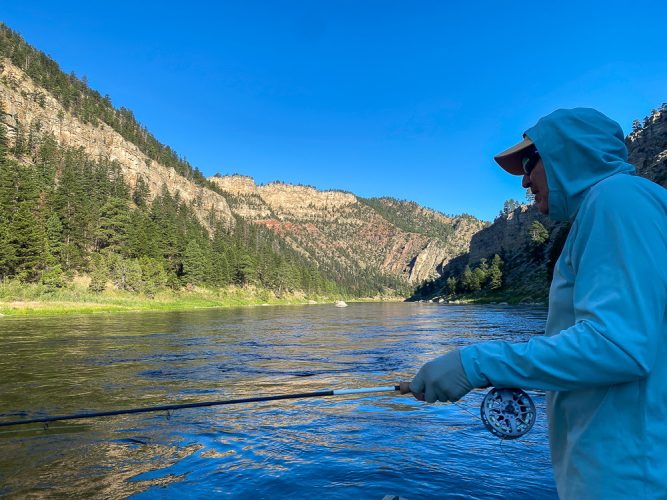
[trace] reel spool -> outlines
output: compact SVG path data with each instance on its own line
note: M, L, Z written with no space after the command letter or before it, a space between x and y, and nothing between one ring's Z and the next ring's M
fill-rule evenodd
M493 388L484 397L481 407L481 418L486 428L493 434L502 439L516 439L530 431L536 419L536 408L530 396L521 389L503 389Z

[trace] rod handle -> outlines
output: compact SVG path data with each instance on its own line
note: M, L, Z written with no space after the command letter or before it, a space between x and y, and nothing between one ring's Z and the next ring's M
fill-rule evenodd
M405 381L401 381L399 384L399 390L401 394L405 394L412 393L409 386L410 382ZM413 393L414 397L418 400L420 401L424 401L424 394L422 393Z

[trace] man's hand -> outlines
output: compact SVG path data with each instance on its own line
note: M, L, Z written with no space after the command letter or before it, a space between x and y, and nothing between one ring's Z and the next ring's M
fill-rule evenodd
M454 350L427 363L422 367L409 385L410 392L414 394L417 399L431 403L436 401L449 402L457 401L474 388L466 376L462 365L459 350Z

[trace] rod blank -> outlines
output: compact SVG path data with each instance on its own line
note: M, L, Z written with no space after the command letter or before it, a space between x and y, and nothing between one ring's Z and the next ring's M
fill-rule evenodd
M364 393L400 391L400 385L382 387L351 389L333 390L302 393L255 397L239 399L198 402L145 407L89 413L83 413L64 415L0 422L0 427L37 423L47 423L57 421L94 418L119 415L144 413L216 406L293 399L300 399Z

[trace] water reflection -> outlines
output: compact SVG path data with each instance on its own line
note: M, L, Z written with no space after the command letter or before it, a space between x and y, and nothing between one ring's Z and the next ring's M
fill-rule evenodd
M178 411L171 415L157 414L121 416L85 423L53 424L50 430L17 428L0 435L0 495L41 494L118 497L130 495L188 495L216 492L240 497L307 496L380 498L389 493L412 497L442 497L444 491L476 497L556 496L548 461L543 412L528 440L502 444L484 430L477 417L483 393L473 393L458 405L426 405L396 394L276 402ZM24 415L56 414L170 403L388 384L409 378L422 363L445 351L485 339L525 340L542 330L547 312L543 308L490 306L441 306L422 304L353 304L345 309L323 306L252 308L192 312L119 314L54 318L26 319L3 318L0 357L0 411L3 419Z

